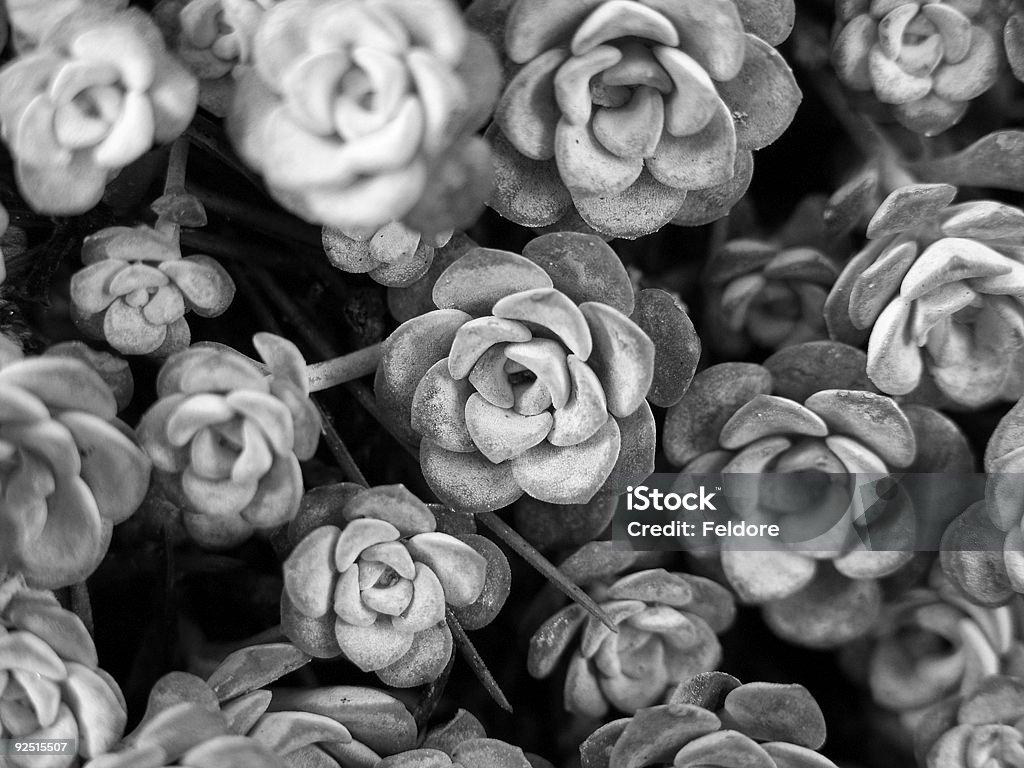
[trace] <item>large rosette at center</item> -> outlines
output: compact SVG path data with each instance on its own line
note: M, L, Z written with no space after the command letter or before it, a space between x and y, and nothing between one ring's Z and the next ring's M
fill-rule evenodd
M378 402L401 436L420 444L420 459L426 479L443 504L475 512L499 509L525 494L558 505L588 503L600 490L611 491L653 472L654 421L645 397L660 378L655 369L655 342L641 326L656 308L657 323L677 339L694 332L682 312L662 291L643 292L636 303L627 275L612 250L597 237L573 233L540 236L526 246L523 255L476 247L451 264L433 286L433 303L439 308L403 323L385 343L376 383ZM658 363L668 363L675 383L685 386L694 369L681 362L671 367L672 352L667 348Z

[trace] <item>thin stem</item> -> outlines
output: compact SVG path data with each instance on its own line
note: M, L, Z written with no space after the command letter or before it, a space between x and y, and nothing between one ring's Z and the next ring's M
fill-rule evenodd
M307 376L311 392L320 391L370 375L376 371L380 358L380 343L325 361L311 364L307 366Z
M249 229L283 238L288 242L300 242L317 249L322 249L322 240L319 227L306 223L295 217L239 201L204 188L193 188L191 192L201 199L206 209L219 215L230 221L235 221Z
M201 115L196 114L185 135L192 144L198 147L243 177L263 193L264 189L261 179L239 160L233 149L224 138L223 133L214 123Z
M321 417L321 430L328 447L340 468L348 480L368 488L369 483L361 471L338 432L330 415L319 400L313 399Z
M457 646L478 679L495 702L507 712L512 713L512 706L489 670L458 620L452 609L447 606L446 611L446 620Z
M365 486L369 484L334 425L333 419L318 398L312 397L313 401L321 417L321 432L330 451L348 480ZM261 320L263 327L272 332L280 334L281 329L269 306L261 295L260 290L244 271L235 269L231 273L237 277L237 282L245 288L250 305ZM344 357L307 367L311 390L325 389L314 385L314 375L309 371L317 365L333 365L337 368L339 359L343 361ZM358 366L351 366L352 370L356 370ZM361 354L357 352L353 356Z
M180 136L171 145L163 190L163 194L166 195L176 190L184 189L187 170L189 144L186 136ZM176 242L180 236L180 225L163 219L157 219L156 230L171 234Z
M305 266L306 261L286 257L277 251L256 245L227 240L211 233L194 230L187 230L180 233L180 241L182 246L199 252L248 264L256 264L282 272L287 271L294 272L297 266Z
M70 597L71 607L73 611L82 621L91 636L95 636L95 630L90 595L86 581L81 581L70 586Z
M476 518L482 522L515 551L551 582L554 586L604 624L614 632L618 631L617 627L608 615L591 597L541 554L517 532L493 512L477 513Z

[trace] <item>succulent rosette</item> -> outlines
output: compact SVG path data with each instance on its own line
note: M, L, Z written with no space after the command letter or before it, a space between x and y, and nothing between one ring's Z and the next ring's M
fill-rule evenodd
M974 503L949 525L943 537L941 556L942 567L951 580L974 602L986 606L997 606L1005 604L1024 591L1024 399L1007 412L998 424L986 447L984 462L986 474L984 499Z
M304 688L269 687L280 678L305 666L311 658L289 643L272 643L244 647L226 656L206 680L186 672L171 672L157 681L150 694L146 720L175 705L190 703L225 719L227 733L249 737L290 767L319 766L323 768L372 768L385 756L414 747L417 727L411 713L398 699L378 689L345 685Z
M253 39L265 11L280 0L163 0L154 11L154 15L163 28L177 54L199 81L199 104L218 117L224 117L228 113L233 98L236 80L252 65Z
M116 418L117 406L112 390L92 368L81 360L54 356L24 358L13 343L0 336L0 488L0 571L21 573L32 587L55 588L81 581L95 570L107 551L114 525L124 521L139 507L149 488L151 462L133 440L130 429Z
M904 488L885 483L890 473L903 469L918 472L969 471L973 460L965 438L951 420L924 406L900 406L891 398L869 390L864 374L864 354L835 342L812 342L784 349L760 365L730 362L713 366L699 373L680 402L668 410L663 436L667 459L683 469L677 483L688 484L688 473L719 473L729 504L726 516L757 525L777 525L781 535L691 540L706 548L701 555L719 560L727 579L743 602L765 605L766 618L776 632L800 644L829 647L868 631L881 603L876 579L893 573L913 558L917 525L913 503ZM813 611L811 606L820 606L820 620L804 621L800 613Z
M538 755L526 753L520 748L508 743L488 737L482 724L471 714L460 708L455 716L446 723L434 727L423 734L419 747L398 753L384 759L376 768L466 768L554 768L548 761Z
M299 461L311 458L318 445L320 418L310 399L303 357L290 341L262 332L254 337L254 346L266 362L270 374L265 374L253 361L233 349L215 344L198 344L171 356L164 364L157 379L157 401L143 416L138 429L140 442L152 460L162 489L183 509L186 530L197 542L210 547L228 547L242 542L257 532L267 532L295 518L302 496L303 486Z
M217 705L217 700L200 679L183 673L172 673L157 682L150 694L146 711L140 724L119 743L111 745L84 764L83 768L289 768L288 762L256 738L234 732L231 728L229 718Z
M584 504L600 492L616 492L653 471L654 421L647 399L667 406L684 392L699 355L699 342L685 313L663 291L644 291L636 298L627 274L612 249L597 236L559 232L539 237L526 244L522 255L487 248L472 248L441 272L432 289L434 310L405 321L384 343L375 385L378 401L393 430L420 448L420 461L427 482L443 503L461 510L480 512L502 508L524 494L552 505Z
M323 241L324 249L332 265L346 272L357 273L367 273L374 281L389 287L407 287L424 276L433 261L435 249L442 247L450 241L453 233L450 229L428 237L411 229L400 222L392 221L379 228L361 229L341 229L325 227L323 231Z
M15 160L16 177L23 197L36 211L60 215L79 214L98 204L109 180L121 169L151 149L153 145L169 142L186 129L196 109L198 87L195 78L168 52L158 28L143 10L135 8L114 12L89 5L66 16L45 34L37 48L7 64L0 72L0 130Z
M995 675L984 680L969 694L953 697L929 709L915 736L915 750L919 765L929 768L1011 768L1024 762L1024 685L1018 677Z
M735 615L735 601L727 589L706 578L659 568L634 570L637 557L616 556L607 549L608 542L587 544L564 562L560 569L575 583L581 584L616 625L614 630L573 602L547 619L531 638L528 666L531 675L543 678L551 674L568 649L572 648L564 686L564 706L569 712L600 719L612 710L628 713L662 702L670 689L699 673L712 671L721 660L721 646L717 636L731 625Z
M1019 639L1020 613L1008 606L990 608L976 605L961 594L936 567L928 585L908 590L886 605L870 639L866 677L872 696L877 703L900 714L902 721L912 728L919 722L926 709L949 696L970 695L986 677L998 674L1019 676L1024 670L1024 646Z
M489 567L491 558L477 549L477 541L439 531L433 511L401 485L370 488L341 484L312 490L290 530L295 546L285 562L281 610L283 631L301 650L320 658L343 656L364 671L374 671L387 685L409 687L435 680L450 660L454 641L445 619L448 609L469 609L486 601L485 616L475 627L488 623L500 608L508 588L496 603L487 583L497 578L497 570ZM498 552L492 544L485 552Z
M495 24L488 0L480 0L468 11L485 27L504 27L503 48L508 76L488 134L496 154L496 192L488 203L504 217L530 227L580 220L598 232L617 237L639 237L670 223L702 224L723 216L744 192L752 174L752 151L772 143L790 123L801 97L790 69L773 47L789 36L795 11L791 0L776 0L755 4L727 0L668 2L661 0L516 0L507 6L507 17Z
M706 303L706 327L714 348L724 360L740 358L757 349L772 351L796 344L828 338L823 312L825 300L840 271L823 231L824 200L818 196L803 200L785 225L770 236L757 237L749 234L730 240L708 259L703 276L708 288Z
M1001 400L1017 400L1024 392L1024 270L1019 243L1024 235L1024 210L986 199L951 205L957 189L947 184L913 184L896 189L882 203L867 226L868 245L848 263L826 302L826 317L832 337L856 345L867 341L868 376L881 391L891 395L909 395L936 404L950 403L961 408L977 409Z
M449 0L359 0L302 0L276 4L265 13L253 40L252 67L241 77L227 125L240 155L263 175L272 194L286 208L311 221L345 229L374 229L398 219L421 231L437 232L457 226L459 218L472 217L490 186L490 154L484 142L473 134L490 113L498 82L497 61L487 41L466 28L456 5Z
M71 768L81 765L80 759L87 759L108 749L122 737L127 718L125 702L117 682L99 667L95 644L83 623L75 614L62 608L52 592L28 589L19 577L0 581L0 736L5 739L58 739L76 742L77 751L54 755L20 754L13 751L3 756L3 765L9 768Z
M972 100L991 88L998 78L1001 56L998 38L1001 19L995 13L994 4L978 0L937 0L904 2L877 0L838 0L836 33L833 45L832 59L839 78L853 90L872 92L880 102L890 105L897 120L912 131L931 136L942 132L960 121Z
M70 293L76 322L86 335L105 340L122 354L151 354L158 357L166 357L189 346L191 334L184 316L190 310L203 317L215 317L226 311L234 297L235 286L227 272L211 257L199 254L183 257L174 237L149 227L108 227L87 237L83 242L82 257L85 267L72 275Z
M789 768L793 766L836 768L832 762L817 752L826 740L826 726L820 707L807 689L801 685L756 682L744 684L729 674L709 671L680 684L672 693L667 703L641 709L632 716L605 724L592 733L580 747L583 768L642 768L646 766L671 764L679 768L697 768L705 766L755 766L767 768Z

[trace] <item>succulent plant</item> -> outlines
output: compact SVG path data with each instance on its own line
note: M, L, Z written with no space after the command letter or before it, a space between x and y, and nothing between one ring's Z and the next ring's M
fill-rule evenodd
M185 672L172 672L159 679L150 693L150 718L155 707L164 709L182 703L198 705L209 712L224 715L228 733L249 737L282 760L287 768L300 768L313 765L323 768L372 768L385 756L412 748L416 740L416 725L411 714L399 700L380 690L360 686L338 685L307 688L292 688L273 685L280 678L303 667L311 658L289 643L270 643L243 647L224 658L207 679Z
M16 577L0 580L0 733L4 739L59 739L74 742L78 751L60 755L19 754L13 751L3 756L3 764L11 768L34 768L44 764L48 768L70 768L81 765L79 758L87 759L107 750L121 738L127 721L125 702L120 689L112 677L99 667L96 647L84 624L75 614L61 607L53 593L27 588L23 580Z
M962 119L971 101L989 89L998 78L1001 56L997 37L1001 20L995 10L995 4L977 0L942 0L926 2L888 2L884 0L836 0L837 24L832 56L837 73L846 85L858 91L872 91L879 101L890 105L897 120L912 131L930 136L941 133Z
M166 359L157 380L157 402L143 415L138 429L140 442L153 461L161 488L183 509L185 528L196 541L211 548L237 545L259 531L267 532L291 520L298 511L303 489L299 461L311 458L318 444L320 417L309 398L304 359L291 341L263 332L254 337L254 344L270 371L266 376L253 361L230 348L214 344L197 344Z
M451 720L426 732L419 747L387 757L378 764L377 768L487 768L553 768L548 761L536 755L526 753L520 748L497 739L488 738L482 724L468 712L460 709Z
M767 768L788 768L793 765L835 768L832 762L816 752L825 741L826 727L822 712L810 692L802 685L755 682L745 684L721 671L699 674L680 684L672 693L667 703L639 710L631 717L613 721L600 727L585 740L580 748L583 768L641 768L652 765L671 764L679 768L697 768L701 766L755 766Z
M507 16L495 25L487 0L479 0L467 13L480 17L481 26L502 26L508 78L487 134L495 149L497 190L488 203L503 216L523 225L538 227L577 220L606 235L633 238L655 231L670 222L699 225L723 216L744 192L752 174L752 151L772 143L789 124L802 97L787 63L772 49L789 35L795 10L791 0L774 0L757 4L732 1L597 0L581 3L568 0L517 0L507 4Z
M942 567L950 578L975 603L986 606L1004 605L1018 594L1024 593L1024 451L1024 399L1006 413L995 429L986 447L984 462L986 474L985 498L968 507L959 518L950 523L943 538L941 556Z
M437 530L437 520L429 508L401 485L365 489L348 483L312 490L289 530L295 546L285 562L281 609L283 630L298 647L317 658L343 656L364 671L374 671L386 684L406 688L435 680L450 660L454 641L445 619L448 608L467 609L484 601L490 603L481 609L491 614L474 627L484 626L496 614L507 593L507 585L496 606L487 582L500 577L488 564L491 558L477 550L479 537L461 539ZM487 550L504 561L504 557L492 544Z
M233 99L236 80L252 65L253 38L264 13L280 0L163 0L153 12L177 54L199 81L199 104L216 116L223 117L228 113Z
M891 398L867 390L861 352L833 342L813 342L784 349L761 365L725 362L700 372L680 402L668 411L663 435L667 458L683 473L719 473L735 517L751 523L779 525L779 538L753 538L740 545L728 538L712 541L708 556L719 558L727 579L744 602L766 605L766 617L774 629L796 643L825 646L844 642L869 629L880 600L874 580L893 573L910 560L917 540L915 511L910 497L898 485L890 495L875 484L897 469L934 472L970 469L971 455L964 436L954 424L934 410L920 406L902 407ZM807 608L807 601L847 615L803 621L796 606ZM949 455L935 456L929 444L949 446ZM877 489L873 496L865 495L871 485Z
M93 369L81 360L54 356L24 358L13 343L0 336L0 483L5 491L0 502L0 571L22 573L31 587L56 588L80 581L94 571L107 551L114 525L124 521L139 507L149 488L151 464L134 440L130 429L116 418L117 406L111 389Z
M183 673L172 673L157 682L150 694L145 714L138 726L119 743L111 746L84 764L84 768L290 768L285 759L253 737L232 732L227 714L220 711L216 697L205 688L202 680Z
M168 143L186 129L196 109L198 87L195 78L168 53L159 31L149 16L138 7L110 13L99 4L73 11L48 30L36 49L8 63L0 72L0 130L15 160L17 182L24 199L38 211L62 215L82 213L97 205L111 176L152 148L154 144Z
M492 50L482 37L468 31L452 0L422 0L413 6L403 1L301 0L278 4L266 12L253 40L252 67L241 77L227 127L242 158L262 173L272 194L285 207L308 220L345 229L375 229L397 219L430 234L451 228L473 214L489 189L490 161L486 144L472 134L489 114L497 85L497 64Z
M1024 763L1024 733L1021 728L1024 717L1024 683L1017 677L996 675L986 679L969 694L950 698L930 709L915 737L915 749L919 765L929 768L1009 768Z
M405 287L420 279L428 270L433 259L435 249L444 246L451 238L453 232L449 230L427 237L394 220L378 228L358 229L341 229L325 227L323 231L324 250L332 264L343 271L357 273L367 273L376 282L391 287Z
M507 506L524 494L555 505L587 503L600 492L616 492L653 471L654 420L646 399L665 405L679 399L695 367L700 345L686 316L663 291L645 291L638 302L625 271L612 249L596 236L560 232L533 239L520 254L474 247L447 267L433 285L432 298L437 309L406 321L385 341L375 385L378 400L392 428L411 443L419 443L421 465L428 484L442 502L458 509L480 512Z
M947 184L913 184L896 189L882 203L868 224L869 244L846 265L826 303L826 318L832 337L856 345L867 340L868 376L883 393L910 396L937 405L948 403L961 408L977 409L1001 400L1017 400L1024 392L1024 359L1019 341L1024 335L1024 275L1020 243L1024 233L1024 210L986 199L951 205L957 189Z
M719 251L710 255L704 271L704 280L710 289L706 297L706 332L713 348L722 359L738 359L756 349L771 351L796 344L828 338L823 313L825 300L840 271L822 230L824 201L821 197L804 200L786 224L770 236L760 237L747 236L729 240Z
M1024 671L1024 646L1019 637L1021 616L1019 610L1007 606L988 608L979 606L964 597L936 567L928 585L908 590L883 608L882 616L867 642L870 646L866 676L874 701L898 713L907 727L914 728L929 707L947 697L970 695L986 677L998 674L1020 676Z
M215 317L226 311L234 297L235 287L231 277L214 259L204 255L183 256L173 236L145 226L105 228L87 237L83 243L82 258L85 267L74 274L71 281L71 298L77 324L88 336L105 340L122 354L151 354L157 357L166 357L189 346L191 334L184 316L188 310L205 317Z
M94 370L110 388L115 398L118 412L123 411L131 402L134 392L134 378L129 365L125 360L107 352L96 350L81 341L67 341L46 348L45 355L66 357L81 360Z
M564 685L564 706L569 712L591 717L604 717L611 709L627 713L662 702L669 690L699 673L712 671L721 660L721 648L717 635L729 628L735 616L734 599L727 589L708 579L658 568L635 570L628 557L611 557L605 542L583 546L560 567L575 582L581 584L614 622L615 631L574 603L553 614L531 637L528 666L534 677L548 677L569 648L573 647Z

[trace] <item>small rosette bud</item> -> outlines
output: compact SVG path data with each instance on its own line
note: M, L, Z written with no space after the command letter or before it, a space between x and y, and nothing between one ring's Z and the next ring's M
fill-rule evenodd
M435 250L448 243L453 233L449 230L427 237L398 222L391 222L377 229L339 229L327 227L323 229L323 243L325 252L333 266L346 272L367 274L378 283L391 287L407 287L425 274L433 261Z
M951 205L957 189L945 184L919 184L898 188L884 200L868 225L869 244L848 263L826 302L826 317L832 337L855 345L867 340L869 377L881 391L891 395L914 394L937 405L948 403L974 410L1001 400L1017 400L1024 392L1024 272L1019 243L1024 233L1024 210L988 200Z
M75 614L62 608L52 593L27 589L19 578L0 582L0 738L41 740L48 739L66 740L77 743L77 751L59 755L20 754L13 751L4 755L3 764L12 768L30 768L43 764L49 768L74 768L86 760L111 748L122 737L127 718L125 702L117 683L98 666L96 647L84 624Z
M95 569L107 551L114 525L124 521L140 506L149 486L151 463L132 438L130 429L116 418L117 408L114 394L98 373L82 360L67 357L47 356L24 359L13 348L7 360L0 359L0 534L0 571L21 572L31 586L55 588L81 581Z
M828 338L822 308L839 271L833 261L821 251L812 247L783 247L767 241L741 239L730 241L708 261L705 278L711 288L707 310L710 333L720 354L726 359L743 356L756 348L772 351L796 344Z
M678 482L686 482L688 473L718 473L733 516L751 524L776 524L780 535L692 542L707 547L706 556L719 558L727 579L744 602L766 605L766 617L774 630L794 642L828 648L868 631L881 603L876 579L893 573L912 559L917 525L911 496L888 476L901 468L922 472L946 470L948 456L936 456L930 447L941 439L957 457L957 469L972 462L964 436L953 423L932 409L916 405L905 409L890 397L864 390L864 356L857 350L831 342L813 342L781 350L762 366L744 363L720 363L700 373L680 402L669 410L663 434L668 461L684 469ZM812 605L829 605L829 616L804 620Z
M209 256L195 255L184 257L173 237L145 226L107 228L87 237L83 243L82 256L85 267L72 276L70 294L76 323L89 336L105 340L122 354L151 354L157 357L166 357L187 347L192 336L184 316L188 310L205 317L215 317L226 311L234 297L235 286L227 272Z
M529 670L536 677L548 676L582 628L578 646L572 651L565 682L565 709L588 717L603 717L612 709L631 714L661 701L671 688L701 672L712 671L721 659L721 647L717 636L731 625L736 610L730 591L705 578L655 568L628 574L615 580L588 585L588 590L616 625L615 632L574 603L548 619L531 638Z
M910 130L930 136L943 132L962 118L971 100L981 95L995 83L998 76L1001 56L997 39L999 20L984 0L953 0L894 2L879 0L837 0L837 32L833 45L832 59L839 76L846 85L858 91L871 91L880 102L891 105L895 117Z
M284 591L282 595L282 627L296 645L317 658L343 655L364 671L373 671L388 684L407 687L431 681L439 675L451 657L452 637L445 620L447 607L464 608L474 604L485 591L489 560L466 542L438 530L432 511L402 486L387 486L365 490L336 486L329 492L349 497L327 515L332 523L319 525L302 536L284 564ZM294 521L293 533L303 532L317 517L315 505Z
M199 81L199 104L218 117L225 117L233 99L236 80L252 65L253 39L264 13L280 0L163 0L154 11L154 15L163 28L177 54Z
M240 543L258 531L268 531L291 520L299 509L303 487L299 461L311 458L318 445L320 418L309 397L303 357L293 344L275 335L260 333L253 340L270 371L266 376L254 362L230 348L212 344L195 345L168 358L157 380L158 401L144 415L139 426L140 443L152 459L163 488L183 510L186 529L197 542L212 547L227 547Z
M868 686L876 702L900 714L904 723L911 729L917 724L928 707L951 696L971 694L986 677L998 674L1018 675L1024 671L1024 646L1018 638L1020 617L1010 606L988 608L977 606L963 596L937 568L928 586L911 589L885 608L871 639L866 672Z
M17 182L24 198L39 212L62 215L79 214L97 205L111 176L150 150L154 144L170 142L187 128L196 108L198 87L195 78L168 52L158 29L144 10L134 8L116 13L88 6L70 14L49 30L36 49L12 61L0 71L0 127L15 161Z
M915 751L920 765L930 768L1010 768L1024 763L1024 686L1018 677L997 675L985 679L971 693L947 700L928 710L915 736Z
M449 229L475 213L490 187L490 157L485 143L473 134L489 113L499 79L494 54L482 36L469 32L452 0L377 0L292 0L272 6L263 16L253 40L252 67L241 77L228 121L229 133L241 156L263 175L273 196L284 206L307 220L345 229L374 229L400 219L424 232Z
M669 763L678 768L701 768L705 766L757 766L761 768L789 768L795 766L836 767L831 761L818 753L826 738L826 726L820 707L806 688L798 684L744 683L722 672L701 673L678 686L666 703L638 710L632 717L602 725L584 741L580 748L583 768L622 768L651 763Z

